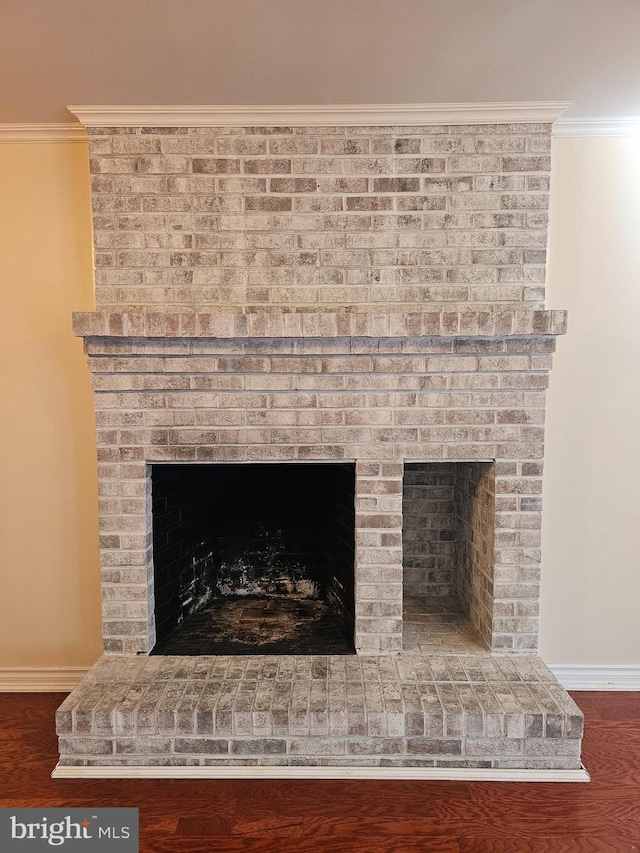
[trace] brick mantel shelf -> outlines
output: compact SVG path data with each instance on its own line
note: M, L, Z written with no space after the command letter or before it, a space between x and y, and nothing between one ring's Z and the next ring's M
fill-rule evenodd
M73 329L75 335L87 338L110 337L119 338L163 337L188 338L326 338L359 337L376 338L435 337L469 339L474 338L558 336L566 333L567 312L559 310L501 309L493 310L462 310L387 312L289 312L215 313L211 312L113 311L77 312L73 313Z

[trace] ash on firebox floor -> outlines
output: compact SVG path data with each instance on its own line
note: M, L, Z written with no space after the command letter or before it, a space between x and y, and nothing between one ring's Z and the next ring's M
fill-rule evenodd
M293 655L323 654L340 655L355 653L352 639L347 635L342 618L320 600L287 596L276 597L252 596L225 596L211 601L199 611L189 617L154 647L152 654L173 655L239 655L246 654Z

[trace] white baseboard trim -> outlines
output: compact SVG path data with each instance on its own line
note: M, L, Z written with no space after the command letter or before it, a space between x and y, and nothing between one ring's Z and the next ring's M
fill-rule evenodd
M546 664L564 688L568 690L611 691L615 690L624 691L640 691L640 665L585 665L563 664Z
M85 667L50 667L48 668L0 668L0 692L71 692L89 670Z
M288 779L342 779L454 781L547 782L591 782L590 776L584 767L574 770L477 769L459 768L328 767L320 766L293 767L289 766L255 766L251 767L235 766L216 767L206 766L181 767L121 766L63 766L57 765L51 775L53 779L74 778L96 779L117 778L166 779L230 779L239 778Z
M565 689L600 691L615 690L640 691L640 665L594 665L548 664L549 668ZM48 668L0 668L0 692L71 692L89 670L85 667L50 667Z

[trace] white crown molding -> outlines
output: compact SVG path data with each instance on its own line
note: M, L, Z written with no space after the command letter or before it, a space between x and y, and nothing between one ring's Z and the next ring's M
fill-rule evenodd
M553 137L627 137L640 135L640 117L615 117L597 118L562 118L556 121L553 128Z
M69 692L74 689L87 672L87 667L54 667L50 668L0 668L0 693L5 692Z
M59 124L51 123L29 124L18 124L0 123L0 144L5 143L84 142L88 139L86 130L81 124L69 122Z
M640 665L586 665L564 664L548 664L549 668L564 688L570 690L609 691L607 690L634 691L640 690Z
M572 770L442 768L434 767L417 768L321 766L152 766L71 766L58 764L51 774L52 778L90 778L94 779L117 778L137 778L228 779L232 778L335 779L418 780L536 782L591 782L590 776L584 767Z
M162 106L72 105L67 107L86 127L107 126L111 127L232 126L369 126L390 126L554 122L571 102L524 102L484 103L357 105L246 105L200 106L170 105Z

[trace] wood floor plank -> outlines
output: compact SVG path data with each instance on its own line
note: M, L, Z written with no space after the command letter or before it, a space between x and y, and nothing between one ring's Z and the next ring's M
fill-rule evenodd
M640 725L631 721L604 721L585 730L584 745L584 762L593 778L599 777L600 773L613 774L621 781L630 773L640 770Z
M195 837L229 837L232 833L232 824L230 820L222 818L216 817L201 818L193 817L182 817L178 819L176 828L174 834L178 836Z
M571 690L570 694L582 710L586 707L603 707L612 708L624 705L630 702L636 702L640 701L640 691L575 691Z
M306 817L301 828L300 837L310 840L329 837L340 838L347 836L359 836L373 838L413 837L417 839L428 838L441 840L452 833L444 832L437 817L406 817L390 819L389 812L384 818L372 818L367 815L354 813L350 816L335 816L331 814L319 817Z
M640 701L630 701L609 707L605 705L601 705L597 706L597 712L601 719L609 721L623 720L628 721L635 721L640 724Z
M599 710L594 707L588 707L583 710L585 725L591 723L598 722L602 720Z
M389 782L381 780L300 780L295 783L295 803L312 802L334 796L338 785L343 799L354 804L365 801L367 805L377 802L388 806L389 790ZM292 790L290 781L281 779L234 781L246 800L257 806L261 803L271 806L274 801L288 801ZM424 782L411 780L398 780L393 782L393 790L394 804L406 801L413 801L416 796L424 794ZM428 782L430 798L460 794L468 794L469 782L447 781Z
M354 814L361 814L371 818L389 818L389 792L384 799L373 798L367 799L365 794L351 798L345 794L337 797L335 787L332 792L312 798L300 798L296 795L287 797L278 803L278 813L289 816L322 817L328 814L348 817ZM395 818L399 820L405 817L425 816L434 815L434 805L438 797L424 790L424 785L421 793L418 789L413 796L397 797L393 795L393 811ZM239 801L235 816L256 819L273 813L273 803L256 803L252 801Z
M638 805L638 790L621 792L610 787L604 791L598 791L587 785L525 785L515 786L501 785L474 786L470 798L465 801L451 799L437 802L436 812L443 826L450 827L452 831L462 823L466 828L466 834L479 837L500 836L507 838L564 837L572 838L590 836L607 838L608 834L630 841L640 837L640 809Z
M415 836L387 838L373 838L357 834L351 836L319 838L311 839L306 846L301 846L304 842L298 837L285 838L280 836L276 838L265 837L259 838L243 836L214 838L169 838L162 836L149 836L140 844L140 853L212 853L301 853L301 851L313 851L313 853L460 853L460 847L455 839L423 838L417 840Z
M564 838L542 837L544 838L527 839L525 843L522 838L510 839L488 838L490 839L458 838L460 853L526 853L572 853L640 853L640 845L635 844L621 839L589 837L573 838Z

